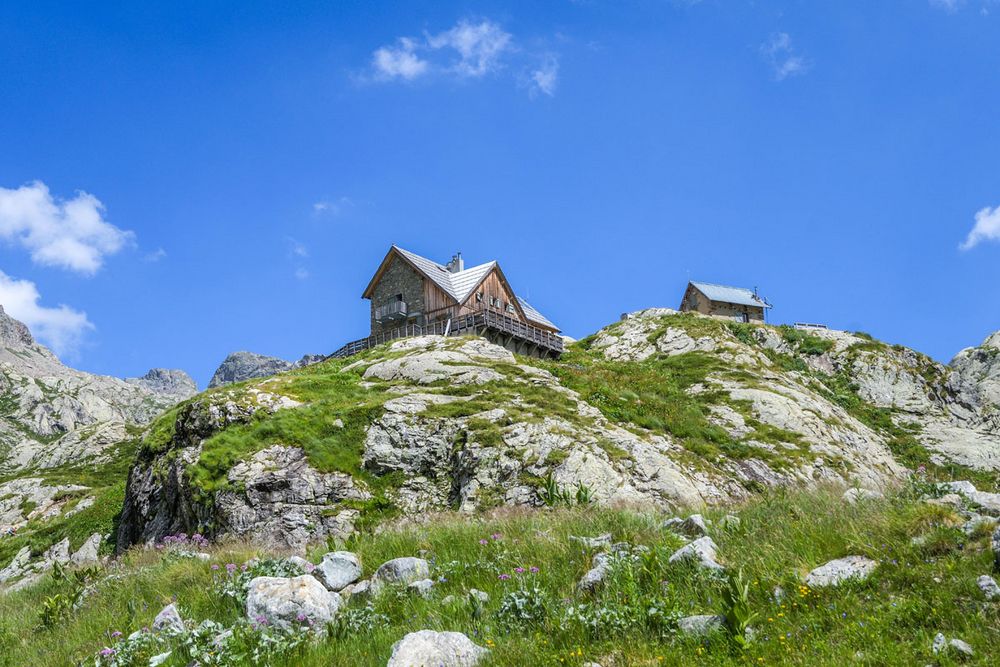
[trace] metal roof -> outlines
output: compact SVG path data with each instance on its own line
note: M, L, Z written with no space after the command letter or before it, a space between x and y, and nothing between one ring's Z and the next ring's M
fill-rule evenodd
M773 307L762 298L758 296L750 289L692 281L690 284L701 292L712 301L766 308Z
M451 296L459 303L463 303L491 270L498 266L497 261L492 261L472 267L456 273L452 273L444 266L397 246L393 246L397 251L412 263L444 291ZM519 304L528 320L558 330L558 327L546 318L537 310L520 297L516 296Z
M527 319L534 322L559 330L557 326L546 318L536 309L522 298L518 296L516 297L524 312Z

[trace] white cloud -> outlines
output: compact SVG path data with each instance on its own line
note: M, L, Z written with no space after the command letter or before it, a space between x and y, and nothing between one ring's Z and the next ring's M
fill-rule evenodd
M294 275L298 280L304 280L308 279L310 275L308 270L300 267L295 270Z
M76 353L85 333L94 328L85 313L73 309L65 305L54 307L44 307L39 304L40 296L35 284L31 281L13 279L0 270L0 304L8 314L26 324L32 332L34 336L46 344L58 355L68 354L72 355Z
M427 38L427 44L430 49L437 50L448 48L455 50L459 56L459 61L453 64L451 69L462 76L473 77L480 77L501 67L501 57L512 46L512 36L506 32L497 24L490 21L484 21L474 24L461 20L456 26L449 30Z
M372 64L377 78L384 80L397 79L412 80L427 72L429 63L416 55L415 51L418 45L414 40L405 37L398 40L398 46L382 46L373 53Z
M558 82L559 62L555 56L548 56L538 68L531 72L531 78L533 86L533 90L539 91L549 96L553 96Z
M1000 242L1000 205L994 208L986 207L978 211L974 216L975 222L973 229L970 231L966 239L960 246L960 250L970 250L983 241L993 241Z
M114 254L133 241L134 233L117 228L103 219L103 204L93 195L81 191L71 200L61 200L53 197L44 183L38 181L15 189L0 188L0 239L22 246L30 252L33 261L42 265L60 267L92 276L102 265L105 257Z
M790 36L784 32L773 34L768 41L761 45L760 52L765 61L770 65L775 80L781 81L791 76L803 74L809 69L810 63L793 48Z
M371 62L372 74L361 79L380 81L410 81L434 75L440 78L465 79L478 79L502 71L510 65L516 65L514 77L521 86L527 83L532 95L539 92L550 96L554 94L558 77L559 62L555 55L544 56L540 64L527 65L528 61L538 59L539 53L524 52L516 43L513 36L494 21L486 20L475 22L462 20L449 29L435 34L425 33L422 38L401 37L393 44L380 47L374 51ZM313 207L318 211L326 209L330 202L319 202Z
M307 246L294 238L289 237L288 241L289 243L289 250L292 257L305 258L309 256L309 252Z

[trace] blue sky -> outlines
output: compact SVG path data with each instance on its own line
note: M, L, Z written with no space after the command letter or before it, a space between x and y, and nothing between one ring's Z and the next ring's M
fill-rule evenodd
M203 385L228 351L247 349L288 358L330 351L366 333L367 307L359 295L391 242L442 261L459 249L469 263L498 259L515 288L572 336L584 336L632 309L678 305L687 279L758 287L775 305L774 322L816 321L909 345L944 361L1000 326L1000 1L922 0L877 3L686 0L377 3L367 2L102 4L9 0L0 11L0 302L77 367L126 377L156 366L184 368Z

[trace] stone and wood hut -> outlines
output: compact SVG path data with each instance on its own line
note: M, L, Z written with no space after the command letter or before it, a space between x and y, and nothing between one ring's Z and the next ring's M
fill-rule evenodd
M697 312L702 314L736 320L742 322L766 322L766 310L773 307L754 290L743 288L699 282L689 282L679 309L684 312Z
M540 356L557 356L562 352L563 342L559 328L515 292L497 262L493 261L466 268L460 254L455 254L447 264L440 264L393 245L383 259L361 297L370 300L370 337L345 346L334 355L341 356L353 353L384 341L405 336L427 334L453 335L475 333L518 353Z

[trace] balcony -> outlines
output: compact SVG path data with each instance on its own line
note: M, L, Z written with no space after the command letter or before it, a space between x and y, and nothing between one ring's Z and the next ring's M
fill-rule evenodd
M405 320L407 316L407 304L403 301L391 301L375 308L375 322L391 321L399 319Z

